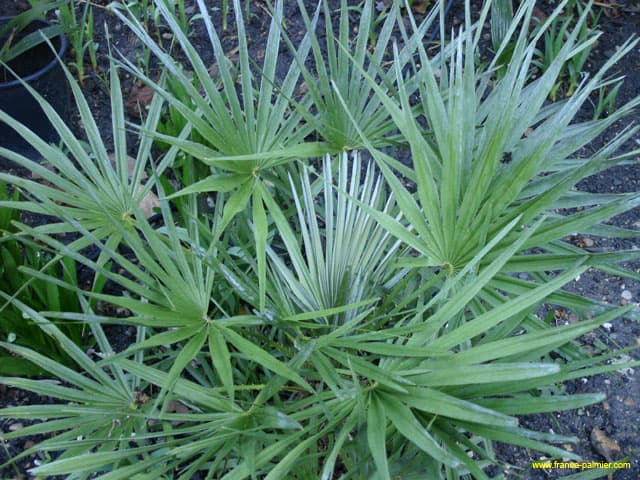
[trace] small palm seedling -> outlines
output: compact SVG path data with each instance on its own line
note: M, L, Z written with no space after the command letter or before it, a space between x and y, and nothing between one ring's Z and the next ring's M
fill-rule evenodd
M197 131L207 145L175 139L167 139L207 164L248 178L299 156L312 156L324 152L323 145L304 144L303 140L309 134L310 128L301 126L301 117L291 110L290 100L301 73L295 64L291 65L281 86L275 80L280 40L280 25L283 17L282 2L277 2L269 33L263 68L258 77L251 65L244 23L236 5L236 21L238 33L239 83L235 81L227 67L229 60L225 54L219 36L209 17L204 2L198 2L201 14L215 58L222 88L218 84L187 37L181 30L175 17L166 0L158 0L155 5L169 26L188 59L193 75L188 75L183 67L152 40L135 18L125 16L119 9L114 12L133 30L163 64L188 95L189 100L184 103L157 83L153 82L131 64L125 61L126 67L142 80L151 85L159 96L165 97L166 101L183 115L193 130ZM309 48L309 40L304 40L300 47L300 57L305 58Z
M359 22L355 27L350 24L350 9L344 0L340 2L338 33L333 30L332 13L326 0L322 2L325 24L324 41L316 30L320 10L310 19L302 0L298 3L310 35L313 58L313 68L305 66L306 58L297 55L292 46L291 51L302 72L315 114L299 108L306 121L313 126L315 134L328 144L332 152L362 148L362 141L341 103L341 99L345 102L354 120L376 146L383 146L393 143L394 124L360 71L365 70L392 97L395 93L394 78L388 75L383 66L391 60L388 56L394 32L401 34L403 45L395 62L399 62L399 68L408 74L418 68L413 61L417 46L437 16L435 10L410 35L399 20L401 16L399 2L394 2L379 27L379 32L372 31L375 9L374 0L366 0L362 7ZM354 37L352 28L359 33Z
M301 192L293 194L298 217L295 223L300 232L293 231L276 205L270 205L276 211L274 218L293 264L294 274L273 249L269 247L268 252L275 280L269 289L277 295L277 304L286 308L277 312L280 317L293 316L300 312L340 309L346 305L366 305L384 289L390 289L396 280L389 265L399 252L400 242L392 238L366 211L353 205L350 196L375 209L389 213L394 200L388 197L380 178L376 179L370 165L361 183L361 164L359 156L355 154L348 167L347 155L343 155L339 163L337 183L334 187L331 162L325 158L322 181L322 197L315 197L308 169L304 169L301 176ZM357 307L330 317L329 325L334 327L348 322L357 317L360 311ZM296 186L292 181L291 189L295 192ZM352 243L351 239L367 239ZM319 226L319 219L323 223L324 229ZM297 238L302 238L302 244L298 244ZM318 207L324 209L317 214Z
M131 228L133 212L143 201L154 186L152 180L144 183L145 171L151 156L152 139L142 139L135 159L128 157L123 104L117 67L111 68L111 99L114 152L109 153L102 139L90 108L77 83L65 67L65 72L73 92L87 138L86 142L80 141L58 115L38 93L26 86L38 100L49 120L60 136L61 146L50 145L39 138L25 126L12 120L6 113L0 112L0 120L13 128L36 149L42 159L46 159L47 166L1 147L0 154L23 169L38 175L44 182L6 173L0 173L0 180L12 184L22 192L27 199L13 203L14 208L38 214L49 212L53 209L66 215L85 227L98 238L107 238L110 248L116 248L122 238L119 230L113 226L113 218L121 225ZM77 231L71 223L53 222L38 228L52 234ZM153 129L161 111L162 102L159 97L152 103L146 124L148 128ZM77 239L68 248L77 251L91 243L85 239ZM171 162L176 153L174 148L158 166L160 172Z

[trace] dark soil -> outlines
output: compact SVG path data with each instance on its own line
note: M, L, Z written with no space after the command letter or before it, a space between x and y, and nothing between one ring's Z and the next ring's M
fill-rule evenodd
M578 444L565 446L581 456L586 461L607 461L599 442L591 440L595 428L601 430L607 438L619 446L621 452L608 460L627 458L632 467L612 474L613 480L637 480L640 476L640 387L638 383L638 370L627 369L620 372L569 382L564 388L570 393L603 392L608 396L606 402L588 408L556 414L528 416L521 418L521 424L528 429L577 436ZM640 2L625 0L597 2L601 11L599 28L603 33L593 51L586 67L592 72L601 65L632 35L640 33ZM640 306L640 282L621 279L589 270L567 288L584 296L615 304L633 303ZM542 458L538 452L498 444L497 452L505 467L504 472L506 479L557 479L576 471L532 470L529 464ZM640 344L640 324L624 319L617 319L582 340L585 348L598 352L605 348L620 348ZM640 191L640 164L611 169L584 181L577 186L584 191L615 193ZM106 22L114 45L125 57L135 60L141 53L139 41L114 17L97 7L95 11L96 37L102 54L107 50L102 27ZM101 78L107 70L108 62L103 55L99 63L99 71L91 72L84 85L84 91L108 143L110 136L110 116L109 99ZM636 48L617 65L616 72L626 77L618 95L617 104L622 104L640 94L640 49ZM257 1L252 4L252 15L246 26L249 39L258 58L261 44L265 42L269 22L262 2ZM13 389L0 387L0 406L45 402L49 401ZM639 240L602 240L595 237L588 240L594 249L604 251L620 249L640 248ZM302 37L305 26L292 0L291 11L285 12L288 33L295 39ZM587 149L594 150L631 123L640 124L640 110L618 124ZM636 209L611 220L611 224L634 230L640 229L640 210ZM9 15L17 12L27 4L21 0L0 0L0 13ZM460 0L454 0L448 20L457 25L463 18L464 9ZM27 442L40 439L22 439L6 443L8 451L12 456L32 444ZM190 36L195 45L205 45L201 22L192 26ZM35 455L18 463L17 468L22 475L40 459ZM112 334L121 337L119 344L126 346L131 338L126 328L114 328ZM0 468L0 479L20 478L13 467ZM228 34L222 39L227 47L236 45L230 16ZM124 96L128 96L134 87L133 81L123 73ZM640 134L636 134L625 147L626 151L640 147ZM1 421L0 428L5 431L25 422ZM539 8L547 12L556 3L540 0ZM215 9L211 12L215 24L221 25L220 12ZM159 75L159 67L152 62L150 66L152 79ZM6 451L0 448L0 464L7 460ZM583 114L585 119L593 114L588 105ZM633 352L628 359L640 359L639 353ZM558 322L572 321L559 314ZM640 273L640 263L629 267ZM307 0L309 11L313 9L315 2ZM75 128L80 134L80 127L76 123ZM280 65L286 69L287 60ZM97 5L109 3L98 1ZM340 3L332 0L331 5Z

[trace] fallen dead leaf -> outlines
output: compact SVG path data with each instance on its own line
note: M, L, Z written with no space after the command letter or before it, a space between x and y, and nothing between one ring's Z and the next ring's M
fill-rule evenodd
M609 437L601 430L597 428L594 428L591 433L591 441L592 445L596 451L609 461L612 461L621 454L621 450L617 442Z
M167 406L167 413L185 414L190 412L190 409L185 405L179 401L171 400ZM176 421L171 422L174 427L183 423L182 421Z
M545 21L548 17L546 13L541 9L539 7L535 6L531 15L535 18L541 23Z
M136 159L128 155L126 156L127 163L127 173L130 180L133 175L136 164ZM107 156L115 169L116 166L116 158L114 153L112 153ZM142 172L142 179L144 180L148 178L146 172Z
M160 203L159 198L150 190L140 201L138 205L145 217L148 218L154 214L154 209L160 207ZM135 170L136 159L128 155L127 156L127 173L130 180ZM116 162L115 153L109 154L109 159L114 166L116 166ZM139 193L142 189L142 185L138 185L135 193ZM141 176L142 180L147 179L147 175L144 171Z
M147 109L153 98L154 94L154 90L150 87L146 85L142 85L134 84L130 92L125 105L126 110L129 115L135 118L141 118L146 115Z
M427 11L428 7L430 6L431 2L427 0L428 1L422 1L414 2L412 5L412 10L417 13L424 15Z
M190 410L187 406L180 402L179 401L171 400L168 404L166 409L167 413L178 413L182 414L191 412L190 411Z
M158 198L154 192L150 191L139 201L139 207L142 212L146 218L150 217L155 213L154 208L160 208L160 202ZM140 184L138 187L138 192L143 188Z

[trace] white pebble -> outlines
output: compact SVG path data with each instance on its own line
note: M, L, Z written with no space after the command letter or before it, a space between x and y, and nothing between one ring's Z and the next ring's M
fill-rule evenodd
M621 294L621 297L626 300L631 300L632 298L632 293L628 290L623 290Z

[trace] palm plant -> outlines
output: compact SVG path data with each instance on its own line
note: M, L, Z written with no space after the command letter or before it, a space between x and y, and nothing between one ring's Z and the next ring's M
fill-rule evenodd
M387 146L399 140L393 138L395 128L387 110L383 108L380 99L374 95L370 85L362 75L362 69L393 97L396 91L395 80L382 66L390 61L388 54L394 42L393 35L398 34L402 39L403 45L397 58L398 68L408 75L417 69L414 56L417 48L436 17L436 9L411 33L407 32L401 20L400 2L394 2L389 11L385 12L380 27L374 28L375 5L373 0L366 0L362 7L359 21L356 27L350 25L351 8L346 0L340 1L338 33L334 31L331 10L326 0L322 2L325 23L324 40L317 31L320 4L314 16L310 18L302 1L297 0L310 36L313 64L312 68L305 66L306 58L298 55L291 42L288 43L305 81L307 96L312 102L311 110L304 104L298 106L298 111L313 128L316 135L326 142L332 152L363 148L362 140L340 101L345 102L355 121L375 146ZM357 28L358 34L354 39L350 28ZM408 80L406 85L414 85Z
M81 224L94 237L105 240L109 248L117 248L122 239L121 231L116 226L132 228L133 209L143 202L153 187L153 182L144 182L146 165L151 156L152 140L143 138L135 159L128 157L123 104L117 68L111 70L111 100L114 153L109 153L85 98L69 71L63 66L72 89L88 141L84 142L77 137L48 103L26 83L25 86L41 104L44 112L61 139L60 145L48 144L19 122L13 120L4 112L0 112L0 120L13 128L28 141L45 161L41 163L0 146L0 155L11 161L23 172L32 171L31 179L18 173L0 172L0 183L13 185L15 189L13 198L9 199L0 194L0 206L3 210L3 216L20 211L53 215L49 223L36 227L37 231L55 235L77 232L77 224ZM27 301L31 308L77 312L79 308L78 299L48 282L42 282L24 271L46 272L50 275L57 271L67 283L77 287L76 264L58 248L47 251L21 230L21 226L11 225L11 236L4 237L2 249L4 262L0 310L3 316L2 332L18 334L21 345L39 345L42 354L47 350L53 358L65 360L66 356L60 348L9 304L12 298ZM76 238L63 247L65 251L78 252L92 244L90 237ZM162 104L158 98L151 106L146 126L152 129L158 120ZM70 325L63 330L80 344L84 329L83 325ZM157 168L161 172L177 153L174 148ZM105 277L95 276L91 288L100 292ZM97 261L103 266L108 259L102 254ZM27 362L32 372L43 372ZM17 359L8 363L25 364ZM18 217L6 220L16 222Z
M261 175L267 170L299 156L315 156L325 151L321 144L305 144L304 140L311 130L301 125L301 117L290 110L290 101L301 73L295 64L291 65L282 83L277 83L276 74L281 36L279 24L283 21L283 1L276 2L264 57L263 67L258 78L250 62L246 31L238 0L234 0L238 38L238 85L228 69L230 60L224 50L218 34L209 16L205 2L198 2L217 67L218 77L214 79L201 57L179 25L166 0L157 0L156 7L166 21L187 58L194 77L188 77L184 68L152 39L135 17L128 16L117 8L113 11L129 27L163 64L188 96L180 98L169 93L161 84L154 82L130 62L123 58L124 65L139 78L148 84L184 117L206 143L199 144L187 141L180 142L180 146L187 152L207 164L241 176L244 180L253 175ZM302 59L306 58L309 48L308 38L301 42L297 53Z
M389 212L394 200L390 197L385 200L386 192L379 178L375 179L370 164L361 185L361 163L358 155L354 155L351 166L347 166L347 156L343 155L340 161L337 184L334 190L331 162L325 158L321 190L323 194L321 199L315 198L308 170L304 169L301 176L302 192L294 194L297 216L295 224L301 231L294 232L283 214L272 200L267 201L292 263L294 275L272 247L267 250L275 277L269 288L277 297L276 305L288 307L283 311L279 311L278 315L286 318L302 311L322 311L368 303L380 293L377 289L390 288L397 280L392 278L389 266L399 252L400 242L395 240L362 209L352 204L348 197L353 196L363 203L382 211ZM357 316L360 310L355 308L333 317L331 322L334 326L351 321ZM318 201L323 201L321 213L316 212ZM366 241L351 242L355 239L366 239ZM302 238L302 245L298 244L297 238ZM292 181L291 190L295 191L295 185Z
M640 102L639 97L620 108L612 119L579 123L570 123L619 56L613 57L593 78L583 82L570 100L551 106L545 105L545 100L565 62L577 51L587 47L578 43L575 30L553 64L541 78L526 84L537 38L528 41L526 29L519 32L513 58L503 78L488 89L489 75L474 69L472 57L480 36L468 28L456 38L448 61L449 73L438 80L424 49L419 50L424 67L420 73L420 113L430 127L425 131L412 111L399 68L396 73L401 102L395 103L370 79L371 86L392 114L398 128L409 142L413 163L413 168L403 167L387 155L373 148L365 134L361 132L396 197L410 228L405 228L388 216L373 212L379 221L423 255L413 265L444 267L452 273L462 268L500 231L517 218L519 225L489 258L494 258L521 237L521 230L544 217L539 228L523 248L540 247L556 251L566 243L561 240L572 233L615 233L600 222L637 205L639 197L635 192L615 198L570 190L580 179L632 158L637 152L615 155L616 150L638 130L631 126L590 158L573 158L579 149L595 138L615 121L631 112ZM502 46L506 48L520 23L530 21L532 4L528 3L521 7ZM396 169L416 184L417 195L413 197L390 168ZM595 206L566 216L558 215L556 209ZM623 55L636 45L637 41L631 40L618 52ZM538 271L559 269L560 265L540 264ZM576 259L567 257L566 269ZM635 235L631 232L616 232L623 235ZM527 257L534 266L536 257ZM586 21L586 11L579 21Z
M45 450L66 452L61 457L33 471L41 475L93 473L107 479L142 473L159 478L189 478L198 470L239 479L261 472L269 478L304 477L306 471L330 479L337 467L358 478L395 475L438 475L443 464L450 471L487 479L481 468L492 461L491 440L505 441L559 456L576 457L548 443L573 442L571 437L534 432L519 428L513 415L578 407L602 400L601 394L567 395L539 394L543 386L621 367L603 363L616 353L564 365L544 359L546 354L629 309L615 309L588 321L560 328L541 327L513 337L509 328L489 330L494 325L525 325L532 308L573 278L575 270L511 299L498 299L489 282L535 231L530 228L519 242L473 275L470 267L449 278L434 270L408 271L389 261L399 246L375 222L368 210L393 208L391 200L381 204L380 183L370 171L361 187L346 178L353 172L344 157L340 162L336 184L323 178L317 185L318 194L325 199L324 208L311 207L312 183L303 179L303 192L292 191L300 217L319 216L295 234L282 214L274 215L281 259L269 254L270 300L263 315L259 310L256 267L242 268L200 241L196 221L180 231L163 201L166 227L157 232L140 220L141 237L123 229L123 238L135 257L134 263L96 240L106 254L129 271L127 278L77 257L132 293L118 297L76 290L80 295L98 298L130 309L133 315L123 321L94 314L85 300L85 314L60 316L87 321L99 342L103 360L96 362L80 352L44 317L21 303L13 302L68 348L86 375L111 386L108 390L57 366L48 369L71 385L67 387L6 377L1 381L77 404L63 411L30 407L5 408L1 415L23 418L44 417L49 421L8 436L69 429L45 443ZM322 280L329 287L337 266L344 274L351 265L350 281L358 277L363 285L361 295L322 304L306 302ZM138 325L137 343L122 353L113 354L99 324L121 321ZM379 261L369 261L349 244L330 239L360 223L360 244L377 248ZM517 224L514 220L470 262L481 266L489 253ZM49 361L45 356L7 343L4 347L39 365ZM232 315L229 293L255 312ZM63 249L54 239L34 230L36 238ZM478 291L488 296L484 312ZM415 341L432 332L426 345ZM438 330L442 322L459 327ZM468 317L465 325L455 321L460 315ZM488 334L475 341L478 329ZM240 251L254 247L235 243ZM294 302L282 298L291 291ZM386 298L369 297L385 291ZM81 443L69 441L82 435Z
M198 4L216 62L219 79L214 79L204 61L181 28L167 0L156 0L156 7L169 26L188 60L193 73L193 79L187 75L183 66L162 49L145 30L136 18L117 9L113 11L140 39L167 69L173 80L186 95L180 96L173 95L159 82L154 82L131 62L124 59L123 63L130 71L147 84L188 122L186 132L195 131L198 140L154 134L155 138L178 147L190 156L210 167L210 174L204 178L190 178L189 185L178 194L197 192L232 192L228 199L223 221L220 225L219 235L238 212L251 203L256 216L253 223L261 225L264 208L261 198L253 193L256 182L280 183L284 174L282 167L298 158L308 158L324 154L328 148L321 142L304 142L312 129L294 109L291 102L302 72L295 62L291 64L283 81L279 83L276 78L283 18L283 4L281 0L275 4L261 71L258 76L251 64L240 0L234 0L235 19L238 36L238 83L232 76L228 67L230 60L224 50L218 34L208 14L206 4L200 0ZM260 247L258 252L261 269L261 295L264 299L266 240L263 227L255 230ZM304 60L311 48L308 34L297 48L297 57Z
M25 83L25 86L40 103L47 117L60 136L61 142L60 146L48 144L39 138L25 126L15 121L4 112L0 112L0 120L13 128L35 148L44 162L34 161L0 146L0 154L25 171L31 171L33 179L0 171L0 181L12 184L23 192L28 199L18 202L4 202L0 204L39 214L46 214L56 210L60 219L64 216L74 220L70 223L53 221L48 224L37 228L50 234L58 234L76 231L75 221L81 224L99 239L106 239L110 248L116 248L122 239L117 225L131 228L133 221L133 212L143 201L154 185L152 181L144 182L151 155L152 140L148 138L142 138L135 158L129 158L123 103L118 70L114 66L111 70L111 94L113 153L109 153L90 108L77 83L65 67L65 71L73 93L87 139L87 143L79 139L40 95ZM154 129L161 111L162 102L159 97L151 104L145 128ZM176 154L176 148L156 167L160 173L172 162ZM86 238L77 240L70 245L71 250L79 250L92 243Z
M392 96L380 73L354 58L350 67L368 87L411 151L412 165L403 165L379 145L338 83L331 88L367 152L325 157L318 173L307 164L304 137L259 159L255 152L211 159L212 176L167 197L163 185L178 148L206 160L214 148L186 140L192 127L206 139L207 117L216 99L234 99L235 85L226 84L209 99L198 96L195 107L170 98L159 81L153 88L189 121L179 138L162 138L173 145L146 185L154 185L160 198L159 226L145 217L136 203L127 204L126 215L102 214L99 229L73 206L55 203L52 193L33 184L33 200L24 205L59 219L54 229L19 225L22 235L63 253L121 288L121 296L84 290L45 271L27 270L32 277L75 292L83 312L39 312L14 297L8 301L71 352L77 372L25 347L2 343L5 349L37 365L46 365L54 381L1 377L1 382L59 399L69 405L13 407L0 410L0 416L43 420L4 437L61 432L37 446L55 457L32 471L39 476L66 475L68 479L174 478L187 480L199 473L208 478L356 478L488 479L487 466L501 464L492 443L503 442L543 452L551 457L577 459L564 445L577 438L529 430L518 425L518 415L566 410L602 401L603 394L550 393L550 386L622 367L609 361L627 350L588 357L574 340L619 316L635 316L630 307L615 308L561 290L589 267L634 277L616 263L638 258L638 252L592 253L570 245L562 239L574 231L611 237L636 235L601 222L638 204L637 194L611 195L589 194L570 190L580 179L639 154L615 152L636 129L625 130L590 158L573 158L581 147L635 107L638 98L604 120L570 123L615 60L635 44L629 42L593 79L584 81L569 100L549 106L544 103L565 61L585 46L572 34L555 62L540 79L526 83L536 44L526 33L534 1L528 1L517 11L500 48L515 44L510 66L491 87L489 81L497 63L482 71L473 62L481 32L469 19L440 59L433 63L419 41L414 43L422 68L406 80L399 47L392 52L399 62L382 76L396 86ZM96 337L97 358L80 351L52 322L58 319L86 322ZM115 353L101 326L118 323L136 327L136 343ZM556 328L537 316L544 303L574 310L582 321ZM287 168L272 174L242 170L244 163L286 158ZM125 308L131 314L121 319L96 310L97 301ZM203 217L198 201L203 191L215 191L213 212ZM19 126L25 137L64 166L61 155ZM111 182L84 182L91 198L102 198ZM75 230L81 239L67 246L54 233ZM100 259L87 258L77 245L97 247ZM353 56L345 39L337 44L345 60ZM92 148L100 149L98 133L88 130ZM246 112L240 131L253 120L244 96ZM161 99L156 101L148 118L158 118ZM250 76L243 79L247 93L253 86ZM561 216L558 210L587 207ZM264 111L272 109L270 89ZM371 155L373 161L364 166L360 158ZM188 39L179 38L189 57ZM418 93L418 102L410 102L409 92Z

